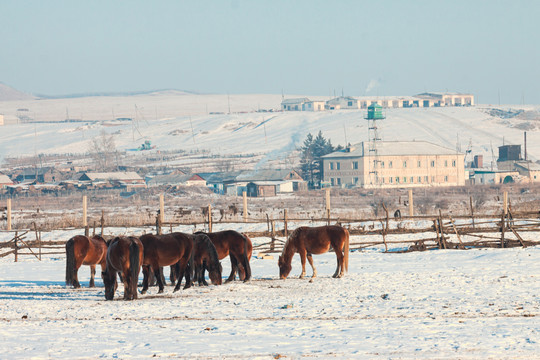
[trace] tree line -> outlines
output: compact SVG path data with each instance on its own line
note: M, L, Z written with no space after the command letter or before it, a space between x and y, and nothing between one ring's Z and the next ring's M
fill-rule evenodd
M320 188L324 175L323 163L322 158L323 156L333 152L343 150L343 146L339 145L336 147L333 146L330 139L325 138L320 130L316 137L309 133L303 143L301 150L301 161L300 159L302 177L308 182L309 188Z

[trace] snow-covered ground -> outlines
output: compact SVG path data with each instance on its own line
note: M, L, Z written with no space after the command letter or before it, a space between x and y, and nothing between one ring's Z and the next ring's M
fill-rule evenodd
M320 131L336 145L353 144L369 140L365 110L348 110L313 112L254 112L260 109L280 109L281 95L206 95L158 93L158 94L121 97L110 96L66 99L52 99L0 102L0 113L4 114L7 125L0 126L0 158L45 153L83 153L89 150L91 142L103 130L114 136L118 150L135 149L148 139L157 147L154 151L164 150L207 151L214 155L247 154L266 154L261 162L283 158L301 146L308 133L316 134ZM488 167L493 156L498 156L497 147L506 144L523 144L523 130L528 130L528 157L534 160L540 159L540 139L538 106L501 106L479 105L474 107L385 109L386 119L379 124L379 131L383 140L425 140L453 149L460 148L464 153L471 143L472 154L484 155L484 162ZM43 123L15 124L16 117L22 113L41 121L60 121L68 117L99 122L77 123ZM529 110L516 118L504 118L504 112L489 112L494 108L505 110L510 108ZM132 122L110 120L118 117L134 118ZM28 113L19 110L28 108Z
M101 279L97 281L98 288L88 289L89 267L82 267L79 272L83 288L75 290L64 287L65 256L50 256L40 262L28 256L14 264L12 256L0 260L0 358L7 358L200 358L252 359L291 358L396 358L525 359L536 358L540 352L540 247L520 249L447 250L394 254L372 250L350 253L349 275L341 279L331 279L336 263L333 253L313 256L319 277L312 283L297 278L300 272L299 257L295 256L290 277L286 280L278 280L277 253L272 260L252 258L253 280L247 283L235 282L220 286L196 287L174 293L169 285L161 295L154 288L134 302L119 300L124 291L120 284L114 301L105 301ZM228 261L223 261L225 278L230 268Z

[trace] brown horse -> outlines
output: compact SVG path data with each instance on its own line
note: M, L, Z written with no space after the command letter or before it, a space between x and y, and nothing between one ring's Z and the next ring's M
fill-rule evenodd
M306 274L305 265L306 261L306 257L313 270L312 280L316 276L317 272L313 264L312 254L319 254L326 253L332 245L337 257L337 267L333 277L343 277L348 269L349 245L349 234L348 230L340 226L323 226L319 227L299 227L291 234L284 246L281 257L279 256L278 264L281 279L286 279L292 269L291 264L293 256L297 251L300 254L302 266L302 272L299 278L303 278Z
M137 299L137 289L138 281L141 265L143 261L144 251L141 241L137 238L132 236L125 237L117 237L110 242L106 258L106 269L102 273L102 277L105 287L105 296L106 300L112 300L117 287L117 273L120 273L124 286L124 300L130 300Z
M231 263L231 272L226 282L234 281L237 270L240 280L247 281L251 278L251 270L249 262L252 254L252 241L244 234L231 230L219 231L221 232L206 233L214 245L217 251L220 261L228 255L229 255ZM202 233L204 232L197 232L194 234Z
M149 269L151 268L155 276L158 283L159 289L158 293L162 293L164 288L162 273L162 267L165 266L173 265L179 262L179 267L178 280L174 292L179 290L182 278L185 274L186 281L184 289L191 287L189 262L193 246L193 242L190 235L178 232L174 233L159 235L146 234L141 236L140 239L144 247L143 276L144 274L142 294L146 293L148 287Z
M65 276L66 286L72 286L75 288L80 288L80 284L78 280L78 270L83 265L89 265L91 269L91 277L89 287L94 287L95 270L97 264L101 264L101 270L105 271L106 262L107 244L103 238L97 235L92 237L88 237L81 235L77 235L66 241L66 278Z
M207 286L208 284L205 279L205 270L208 270L210 281L215 285L222 285L222 269L215 246L207 235L203 233L199 233L191 235L194 245L192 253L192 266L195 274L193 280L197 280L199 285L203 285Z

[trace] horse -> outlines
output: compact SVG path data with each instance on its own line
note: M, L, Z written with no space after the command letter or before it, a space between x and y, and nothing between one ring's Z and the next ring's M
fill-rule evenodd
M312 281L316 276L317 272L313 263L312 254L320 254L325 253L329 250L330 246L334 249L337 259L337 267L333 277L343 277L348 269L349 245L349 234L348 230L340 226L332 226L308 227L300 227L293 231L285 244L281 255L278 260L280 279L286 279L292 268L291 264L294 253L298 252L301 258L302 267L301 280L306 274L305 265L306 261L306 257L313 270Z
M192 268L195 274L193 279L198 281L199 286L203 285L207 286L208 284L205 279L205 270L208 270L210 281L215 285L222 285L222 267L219 261L217 250L208 236L203 233L191 235L194 245L192 253Z
M251 278L251 270L249 262L252 254L252 242L246 235L233 230L226 230L224 231L208 233L198 232L194 234L198 234L202 233L207 235L215 246L220 261L228 255L229 255L231 263L231 272L226 282L229 282L235 280L236 272L238 271L239 279L245 282Z
M124 286L124 300L130 300L137 299L137 289L138 281L141 265L143 261L144 252L143 245L137 237L131 236L125 237L115 237L109 244L106 257L106 269L102 273L102 277L105 287L105 296L106 300L112 300L117 287L117 273L120 273Z
M91 269L91 275L89 287L95 287L94 277L95 278L96 265L100 264L102 272L105 270L106 264L107 242L100 236L96 235L92 237L88 237L81 235L76 235L67 241L65 246L66 250L66 275L65 280L66 286L72 286L75 288L80 288L80 284L78 280L78 270L83 265L89 265Z
M189 261L193 247L193 241L189 235L183 233L178 232L161 235L146 234L141 236L140 239L144 247L143 276L143 288L140 293L145 294L148 288L149 272L151 268L157 280L159 289L158 293L162 293L164 288L164 284L162 280L162 267L172 265L179 263L178 281L175 287L174 292L179 290L182 278L185 274L186 282L184 288L185 290L191 286Z

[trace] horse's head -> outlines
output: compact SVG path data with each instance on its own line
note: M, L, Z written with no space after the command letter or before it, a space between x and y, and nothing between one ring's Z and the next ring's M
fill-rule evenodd
M107 271L103 272L102 273L102 278L104 283L105 291L105 296L106 300L113 300L117 287L116 274L114 274L114 275Z
M291 264L285 261L285 260L282 255L280 257L279 255L278 262L280 279L286 279L290 272L292 268Z
M222 283L222 268L221 263L217 263L219 264L209 267L208 272L209 279L210 279L213 285L221 285Z

